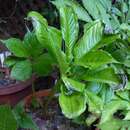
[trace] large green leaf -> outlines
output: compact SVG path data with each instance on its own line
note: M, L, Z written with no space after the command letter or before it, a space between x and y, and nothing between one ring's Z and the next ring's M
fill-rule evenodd
M57 29L53 27L49 27L46 22L46 20L38 13L33 11L28 14L28 18L31 18L32 20L37 38L42 45L46 48L47 48L52 57L55 58L56 61L59 65L61 73L62 71L64 74L67 69L67 67L66 58L64 54L61 50L61 45L62 41L61 32Z
M80 65L87 68L92 68L90 69L94 68L97 68L101 66L105 65L109 63L117 63L116 59L115 61L114 59L110 54L104 51L99 51L101 50L97 51L91 51L86 54L78 60L77 60L76 64L79 65Z
M111 101L112 102L106 104L104 107L103 111L102 112L101 120L101 124L112 119L114 114L115 112L116 114L117 110L123 110L121 109L125 110L130 109L130 104L126 101L118 100L115 100Z
M86 90L86 95L87 101L89 112L91 112L98 115L99 114L100 114L103 108L103 103L100 97L95 94L92 92Z
M104 83L112 84L116 84L116 85L120 83L120 81L118 77L115 73L113 69L111 68L104 68L106 69L98 70L89 70L84 74L82 75L81 79L88 81L92 81Z
M22 61L21 61L15 64L12 69L11 72L11 77L14 79L24 81L30 78L32 74L32 67L30 61L26 60Z
M0 108L0 130L17 130L18 126L17 128L17 123L13 115L12 111L10 107L5 105L1 105Z
M72 7L80 20L82 20L86 22L89 22L93 20L91 18L85 9L77 2L73 0L74 1L68 0L66 0L67 2L66 1L67 5L72 6Z
M61 27L62 34L64 41L65 39L66 53L69 61L70 60L72 59L72 50L76 41L78 37L79 26L78 25L78 21L77 17L72 8L68 7L62 7L61 9L60 7L60 11Z
M129 101L130 101L130 92L126 90L119 90L121 91L117 91L116 94L117 95L122 99Z
M95 49L103 47L108 45L112 43L118 41L116 40L120 39L120 35L118 34L112 34L114 35L110 34L112 35L104 35L99 44L98 44L93 48Z
M72 119L73 119L81 115L86 109L86 98L84 94L76 92L71 94L72 95L66 95L64 91L62 89L62 91L59 97L59 102L63 113L67 118Z
M14 56L9 56L5 59L4 64L8 66L8 67L12 67L14 65L18 62L22 60L23 60L23 58L19 58Z
M87 12L77 1L73 0L54 0L56 1L51 1L58 9L66 5L72 7L75 12L80 20L87 22L93 21L92 20L88 13Z
M20 39L12 38L11 38L7 40L2 40L2 41L6 46L15 56L20 57L28 57L30 55L26 48L25 49L24 45Z
M65 85L68 89L69 91L71 89L79 92L83 92L85 88L85 84L82 83L78 81L74 80L70 78L68 78L64 76L63 75L62 79Z
M111 101L114 97L114 90L112 88L105 84L103 84L103 86L99 94L98 94L101 98L104 104L105 104Z
M106 2L98 0L82 0L84 6L89 13L95 20L99 19L103 20L101 21L103 22L109 27L111 27L111 23L109 18L111 17L107 14L107 9L109 8L110 10L110 7L108 7L108 3L110 6L110 2L109 4L108 2L106 6Z
M59 32L56 28L51 28L53 27L49 28L49 32L50 44L52 48L53 54L55 56L59 66L60 70L61 73L65 73L67 71L68 67L67 61L66 60L66 56L62 50L61 52L61 45L60 47L61 43L61 39L62 40L61 36Z
M91 16L95 19L99 19L100 17L100 13L96 5L97 5L97 0L82 0L84 6Z
M112 119L110 120L98 125L98 129L99 128L102 130L125 130L127 129L125 128L130 128L130 121L126 121L117 119ZM129 130L130 129L128 129L128 130Z
M49 44L48 29L47 31L48 25L46 19L40 14L38 12L32 11L28 13L28 18L32 20L33 28L34 26L35 33L37 37L37 38L39 41L43 46L44 47L48 49L50 49Z
M90 82L86 83L86 90L87 90L96 94L97 94L101 91L104 86L104 84L96 82Z
M83 36L79 41L76 47L75 46L75 51L74 51L76 58L80 58L87 53L93 49L99 42L102 38L102 33L103 29L102 25L100 21L94 21L96 22L92 22L86 25L84 29L84 34Z
M49 74L52 70L52 66L54 61L53 60L49 54L45 53L46 54L41 55L34 60L33 65L33 71L40 76L45 76Z
M31 117L32 116L29 116L26 112L25 114L24 105L22 103L18 103L20 104L17 104L13 110L13 113L19 127L22 128L26 129L39 130L38 126L36 124Z
M29 53L30 51L31 56L34 57L35 57L41 54L43 50L43 48L37 39L37 38L34 32L27 32L24 38L24 45L28 51Z

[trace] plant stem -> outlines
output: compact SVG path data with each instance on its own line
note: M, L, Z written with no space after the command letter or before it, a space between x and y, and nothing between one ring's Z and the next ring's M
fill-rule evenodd
M32 79L32 95L34 99L36 97L35 84L33 78Z
M52 90L48 98L47 97L47 101L44 107L44 113L46 116L48 106L50 102L54 97L55 94L58 89L59 86L61 82L61 80L58 80L52 89Z

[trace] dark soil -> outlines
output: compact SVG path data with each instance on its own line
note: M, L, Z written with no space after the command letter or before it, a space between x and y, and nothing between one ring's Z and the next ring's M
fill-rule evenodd
M91 129L87 129L86 126L76 124L71 121L73 120L70 120L64 117L62 113L61 112L61 111L57 102L52 102L54 103L51 103L47 109L46 115L45 113L43 115L43 112L45 112L44 110L44 108L40 108L35 110L30 110L30 113L29 113L32 117L34 121L35 121L38 126L40 130L89 130ZM24 130L26 129L22 129L20 130Z

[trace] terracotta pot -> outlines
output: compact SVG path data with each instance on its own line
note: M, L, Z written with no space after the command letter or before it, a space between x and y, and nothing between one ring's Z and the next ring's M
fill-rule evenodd
M19 82L15 84L7 85L9 86L0 87L0 104L10 104L11 106L15 105L21 100L29 94L32 93L32 89L31 85L33 80L34 82L35 78L31 78L33 79L30 79L24 82Z

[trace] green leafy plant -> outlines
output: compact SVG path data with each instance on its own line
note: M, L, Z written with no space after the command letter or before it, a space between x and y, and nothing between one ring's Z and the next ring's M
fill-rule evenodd
M105 28L105 32L110 33L116 33L120 32L123 33L124 37L126 37L126 32L128 33L129 28L130 12L130 1L121 0L115 1L117 2L112 3L112 0L81 0L80 4L77 0L52 0L52 3L57 6L58 9L64 5L71 6L77 15L79 19L85 22L90 22L99 19L106 25Z
M84 33L82 37L78 37L79 31L78 18L73 8L70 7L63 4L63 6L59 8L60 17L61 25L61 30L48 25L46 19L38 13L33 11L29 13L27 19L32 21L32 22L36 36L41 45L45 47L50 55L54 58L56 68L58 68L58 73L56 89L59 93L59 103L61 107L63 113L67 118L72 119L79 122L81 118L85 120L80 122L83 122L89 126L95 123L100 129L105 130L110 129L117 130L121 128L129 128L129 121L128 116L130 108L129 101L129 89L128 85L125 85L126 81L125 75L122 74L121 71L118 71L118 67L121 68L122 62L117 60L118 58L114 57L110 50L110 45L116 41L121 41L120 35L103 35L104 26L100 20L94 21L87 23L84 27ZM124 118L120 118L118 114L123 114ZM113 119L113 125L110 124ZM119 109L120 113L116 113ZM84 116L84 118L80 117Z
M5 62L5 63L7 66L12 68L11 71L11 78L19 80L24 81L30 78L33 74L37 74L39 76L43 76L48 75L51 71L52 66L51 65L52 61L53 61L49 55L39 43L34 33L35 32L32 32L28 31L25 36L23 40L18 39L16 38L12 38L5 40L1 40L9 50L11 53L12 51L12 55L7 58Z
M31 118L30 116L25 113L23 105L21 103L19 104L12 110L10 106L6 105L1 105L0 108L0 129L3 130L17 130L19 128L24 128L29 129L31 128L33 130L39 130L37 126Z

